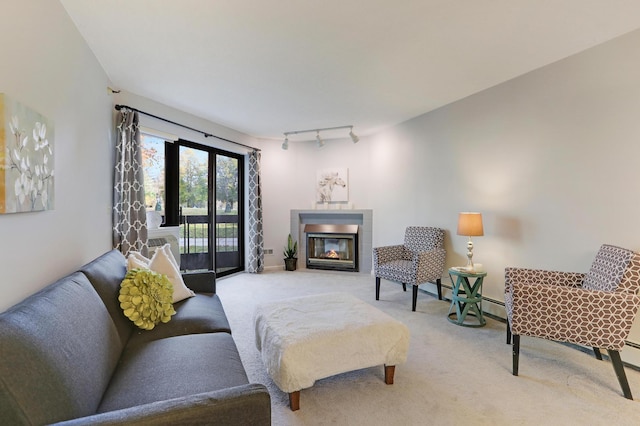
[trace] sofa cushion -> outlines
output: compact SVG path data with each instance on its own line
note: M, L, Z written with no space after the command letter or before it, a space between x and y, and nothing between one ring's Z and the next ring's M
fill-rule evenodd
M98 409L100 413L139 405L242 385L249 383L235 344L230 334L224 333L208 333L173 337L156 340L143 345L129 345L124 351L117 369Z
M122 347L116 328L99 296L84 274L77 272L41 290L0 315L0 418L3 424L44 424L93 414L97 409L121 353Z
M167 324L160 324L152 330L136 330L130 337L129 345L141 343L168 337L189 334L220 332L231 333L231 329L219 297L217 295L208 293L197 293L195 296L174 304L175 314Z
M118 299L120 285L126 273L126 259L119 251L114 249L102 255L80 269L88 278L91 283L102 300L114 323L118 332L122 345L126 343L132 331L135 327L131 321L125 316L121 308Z

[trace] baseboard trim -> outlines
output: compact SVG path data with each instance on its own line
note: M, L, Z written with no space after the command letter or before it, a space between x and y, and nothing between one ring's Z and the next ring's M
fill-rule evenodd
M277 271L284 270L284 264L280 264L282 265L270 266L266 266L264 267L264 271Z

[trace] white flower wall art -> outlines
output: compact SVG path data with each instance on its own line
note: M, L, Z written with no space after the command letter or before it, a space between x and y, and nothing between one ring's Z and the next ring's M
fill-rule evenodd
M336 168L334 169L317 170L316 193L316 200L321 203L340 202L348 202L348 168Z
M0 92L0 213L33 212L53 209L54 203L54 166L53 143L53 123L44 116Z

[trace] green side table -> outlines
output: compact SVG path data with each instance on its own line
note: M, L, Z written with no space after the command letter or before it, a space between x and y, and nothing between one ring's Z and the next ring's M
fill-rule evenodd
M452 283L452 300L448 315L448 320L453 323L458 325L470 327L483 327L486 323L482 311L482 288L483 280L487 273L485 272L470 272L451 267L448 272ZM473 316L479 322L475 323L465 322L467 315ZM475 279L472 284L469 279Z

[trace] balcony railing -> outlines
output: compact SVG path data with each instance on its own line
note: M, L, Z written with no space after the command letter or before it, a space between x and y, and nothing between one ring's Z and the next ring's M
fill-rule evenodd
M180 215L180 235L181 267L186 270L197 270L208 269L210 264L209 243L208 233L209 229L208 215ZM239 230L239 215L216 215L215 243L216 261L216 271L226 270L240 266L239 242L238 238Z

